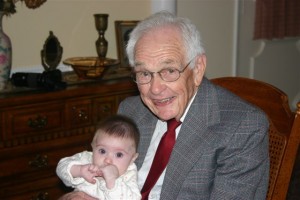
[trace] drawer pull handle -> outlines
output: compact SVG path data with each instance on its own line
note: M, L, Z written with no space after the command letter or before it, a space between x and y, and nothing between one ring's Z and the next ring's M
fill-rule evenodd
M49 194L46 192L41 192L39 193L35 196L32 197L31 200L49 200L50 198L49 199Z
M30 118L27 123L29 127L34 129L43 128L47 125L48 121L47 117L46 116L42 116L38 115L35 119L32 119Z
M29 166L33 167L34 168L42 168L48 166L48 159L47 155L43 155L43 156L39 154L37 155L36 156L33 161L29 161Z
M84 112L86 111L80 110L79 109L78 116L79 118L85 120L89 119L88 118L88 115Z
M82 120L88 120L88 114L86 114L86 111L81 109L76 109L78 108L74 106L74 107L71 108L76 112L78 118Z
M105 113L109 112L111 109L111 107L107 105L103 105L102 108L102 112Z

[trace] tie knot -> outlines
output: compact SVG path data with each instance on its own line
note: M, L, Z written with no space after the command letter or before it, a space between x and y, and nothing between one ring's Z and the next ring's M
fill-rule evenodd
M181 121L176 121L176 119L174 118L167 121L168 132L170 130L175 130L181 123Z

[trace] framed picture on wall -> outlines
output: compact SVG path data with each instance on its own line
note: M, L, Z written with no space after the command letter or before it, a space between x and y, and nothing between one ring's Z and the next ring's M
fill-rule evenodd
M134 21L136 20L130 21L121 21L117 20L116 22L115 20L116 41L117 47L118 58L120 61L121 68L122 67L129 67L129 64L128 59L126 53L126 46L129 39L129 35L130 33L137 24L140 21Z

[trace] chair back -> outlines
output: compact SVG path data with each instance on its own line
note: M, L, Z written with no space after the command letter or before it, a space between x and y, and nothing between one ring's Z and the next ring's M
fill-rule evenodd
M282 91L274 86L264 82L248 78L238 77L222 77L210 80L214 83L229 90L239 96L243 99L255 105L261 109L267 114L269 121L269 146L270 168L270 176L267 196L267 200L282 200L286 198L293 168L295 161L300 140L300 102L298 102L296 111L292 112L289 107L287 95Z

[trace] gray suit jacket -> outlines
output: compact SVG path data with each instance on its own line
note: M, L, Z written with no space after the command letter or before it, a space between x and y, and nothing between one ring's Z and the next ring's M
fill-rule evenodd
M211 83L210 81L204 78L200 86L197 94L183 122L167 168L161 194L161 199L170 200L178 199L183 200L203 199L204 200L210 199L231 200L238 199L261 200L265 199L268 185L269 171L268 142L268 122L264 113L258 109L242 100L228 91ZM152 114L142 102L139 96L136 97L129 97L120 104L119 113L130 117L137 123L141 136L138 150L139 156L136 162L139 169L145 157L148 148L158 119Z

